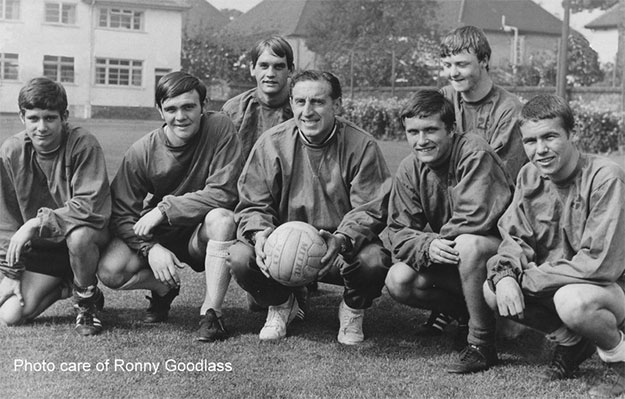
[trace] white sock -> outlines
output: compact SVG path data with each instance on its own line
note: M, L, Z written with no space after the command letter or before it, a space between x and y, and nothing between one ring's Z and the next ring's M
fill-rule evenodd
M207 243L205 262L205 268L206 290L205 299L200 310L200 314L204 315L208 309L212 308L219 317L222 315L222 307L231 277L230 271L226 264L226 259L228 255L230 246L236 242L236 240L226 241L221 241L211 240Z
M619 344L615 347L611 349L607 350L603 350L597 346L597 352L599 356L603 361L608 363L621 362L625 362L625 334L621 331L619 331L621 338Z
M547 335L546 338L553 342L557 343L558 345L567 346L571 346L575 345L581 341L581 337L570 330L566 326L562 325L562 326L553 332Z

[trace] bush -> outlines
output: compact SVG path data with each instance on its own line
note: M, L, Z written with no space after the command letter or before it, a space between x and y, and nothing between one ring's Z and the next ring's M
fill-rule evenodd
M613 111L605 111L605 108L595 105L576 102L571 102L575 113L578 127L574 139L581 150L593 153L607 153L621 150L620 146L625 145L625 125L623 115ZM403 129L400 123L398 115L406 100L394 98L381 100L371 97L357 99L345 99L343 103L343 116L370 133L376 138L382 140L401 140L405 138Z
M366 98L352 100L348 99L344 99L343 104L343 116L360 127L371 134L376 138L382 140L399 140L404 139L404 132L399 120L399 112L406 101L393 98L381 100L371 97Z
M607 153L622 150L621 146L625 145L625 129L624 116L618 112L611 111L607 111L602 107L600 108L593 104L586 104L573 102L571 104L575 112L577 125L577 131L574 139L580 149L587 152L596 153Z

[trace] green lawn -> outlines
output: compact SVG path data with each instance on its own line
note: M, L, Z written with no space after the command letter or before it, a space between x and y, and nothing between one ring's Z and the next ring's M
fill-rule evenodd
M114 292L105 288L106 311L103 315L104 333L97 337L85 338L76 336L70 329L73 319L70 300L59 301L29 326L0 329L0 397L128 397L305 398L314 397L337 398L375 398L380 397L457 398L583 398L590 385L603 377L604 369L596 355L582 366L580 378L567 381L546 383L541 380L541 374L550 358L550 345L531 331L514 340L499 339L501 365L485 372L467 376L449 375L444 370L445 365L456 356L451 347L453 327L440 338L419 339L413 335L413 327L426 319L427 313L396 304L386 292L367 313L364 325L367 338L365 345L354 348L341 347L336 341L338 322L336 314L341 292L340 288L322 284L320 293L313 297L308 320L292 326L286 339L274 344L259 343L257 334L264 321L264 315L246 311L244 292L233 282L225 302L226 322L234 337L221 343L201 344L194 341L200 304L203 298L204 276L183 269L181 294L174 302L169 322L160 326L147 326L140 322L148 302L144 298L145 292ZM97 135L103 145L111 177L129 144L156 126L158 122L112 121L84 121L84 125ZM409 151L406 143L387 142L380 143L392 171ZM231 371L171 371L164 369L166 365L190 364L230 363ZM0 141L19 130L20 126L16 118L0 121ZM21 362L37 369L44 362L55 371L28 371L14 366ZM84 371L61 371L62 367L78 367L79 362ZM159 363L158 371L147 370L146 363ZM129 372L121 367L121 362L138 366Z

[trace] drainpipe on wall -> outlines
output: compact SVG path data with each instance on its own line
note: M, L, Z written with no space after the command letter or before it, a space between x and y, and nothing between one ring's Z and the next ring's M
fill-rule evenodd
M518 84L517 83L517 78L518 56L518 27L506 25L506 19L505 15L502 15L502 19L501 24L504 32L513 32L514 35L513 40L513 63L512 61L514 85Z

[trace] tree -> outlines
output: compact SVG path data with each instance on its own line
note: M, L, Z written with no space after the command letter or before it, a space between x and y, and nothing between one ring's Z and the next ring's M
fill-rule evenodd
M345 82L353 81L357 86L369 86L392 85L398 80L411 84L432 84L430 67L437 66L437 42L431 22L434 18L435 0L320 0L322 5L316 18L307 27L308 32L307 47L322 57L325 68L334 72ZM434 51L433 64L427 57Z
M620 15L618 27L618 56L617 69L621 69L621 111L625 112L625 0L567 0L571 2L571 10L574 12L578 12L584 10L590 10L598 8L605 10L613 6L618 2L619 6L618 11Z
M249 71L249 62L247 53L247 49L236 46L231 38L224 38L217 35L213 35L200 38L190 38L186 36L183 37L181 62L182 70L192 74L201 78L208 84L213 80L222 79L229 82L246 83L254 83Z
M587 39L577 31L571 31L568 37L567 50L567 77L568 83L578 86L588 86L602 80L603 72L598 61L598 54L590 45ZM556 61L551 54L543 51L531 54L529 58L529 63L518 67L515 81L514 76L511 72L512 66L508 66L506 70L499 68L494 68L491 74L496 82L503 85L536 86L552 86L556 84L556 74L557 66Z

